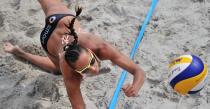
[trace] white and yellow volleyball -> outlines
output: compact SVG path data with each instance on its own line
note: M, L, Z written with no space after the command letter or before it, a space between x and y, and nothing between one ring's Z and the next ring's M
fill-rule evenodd
M169 82L171 86L174 90L182 95L191 94L197 93L198 92L203 89L205 84L207 80L207 76L208 72L207 65L203 63L201 59L198 57L194 55L183 55L170 62L169 66L169 70L171 74L169 78Z

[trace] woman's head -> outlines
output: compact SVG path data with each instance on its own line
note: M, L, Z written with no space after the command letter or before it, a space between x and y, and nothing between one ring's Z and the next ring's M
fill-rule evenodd
M67 62L72 68L75 72L83 76L87 74L87 73L94 74L98 74L99 70L99 60L95 54L90 50L86 48L84 48L79 45L67 45L64 47L65 53L65 58Z
M65 46L64 47L65 54L65 58L68 64L72 67L74 71L83 76L85 73L89 73L96 74L99 72L99 63L98 59L94 53L90 50L79 45L78 42L78 37L76 31L75 33L74 24L75 20L79 15L81 13L82 9L78 7L76 11L76 17L72 19L68 26L67 24L66 26L69 30L68 34L67 32L66 34L74 37L74 41L70 43Z

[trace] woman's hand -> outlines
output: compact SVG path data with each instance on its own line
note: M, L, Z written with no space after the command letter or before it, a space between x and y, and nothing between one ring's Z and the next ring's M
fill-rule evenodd
M122 89L127 97L137 97L138 96L138 92L140 88L138 87L134 87L136 86L129 84L127 84L123 86Z
M21 49L16 45L15 46L10 43L11 42L7 42L5 43L4 43L3 47L4 51L9 53L17 55L23 53L23 50Z

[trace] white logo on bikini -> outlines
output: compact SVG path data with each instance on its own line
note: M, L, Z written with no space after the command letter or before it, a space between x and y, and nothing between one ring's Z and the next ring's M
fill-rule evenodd
M57 19L55 18L57 17L53 16L51 18L50 16L49 22L52 23Z
M51 25L48 25L45 30L41 38L41 41L44 45L45 41L45 40L48 36L48 34L51 28Z

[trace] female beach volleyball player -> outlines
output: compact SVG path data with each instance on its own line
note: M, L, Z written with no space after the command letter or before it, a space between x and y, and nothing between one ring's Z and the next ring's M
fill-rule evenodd
M44 12L46 16L46 24L41 34L40 38L41 44L46 52L48 57L44 57L36 55L31 54L24 51L16 45L13 45L9 42L5 42L4 47L4 51L18 56L25 59L38 66L42 68L51 72L61 72L67 91L73 109L85 109L85 104L83 100L80 88L81 81L83 80L86 75L90 74L95 75L99 74L100 60L109 60L131 73L134 76L132 84L128 84L123 86L123 90L126 96L130 97L137 96L138 92L142 86L145 78L144 71L139 67L131 60L126 56L121 53L115 48L107 42L101 39L95 35L91 33L83 32L79 22L76 18L78 17L82 10L81 8L77 8L76 15L71 14L67 7L60 2L60 0L38 0L41 5Z

